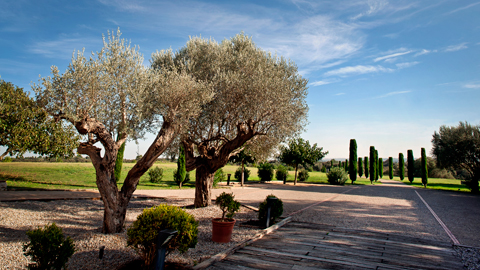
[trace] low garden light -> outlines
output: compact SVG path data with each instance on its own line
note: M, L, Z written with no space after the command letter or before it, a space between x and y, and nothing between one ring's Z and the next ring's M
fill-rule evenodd
M269 226L271 214L271 211L272 207L278 199L279 198L273 197L268 197L267 200L267 212L266 227L268 228Z
M163 270L164 268L164 264L165 260L166 250L170 241L177 235L178 231L174 230L166 229L159 231L157 238L157 256L155 261L155 265L154 269L157 270Z

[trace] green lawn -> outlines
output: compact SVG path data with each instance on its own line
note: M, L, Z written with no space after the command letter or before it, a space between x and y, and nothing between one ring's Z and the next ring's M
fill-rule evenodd
M95 172L92 163L58 163L12 162L6 163L4 162L0 164L0 180L7 180L8 187L13 189L18 188L47 189L96 189ZM141 178L137 189L178 188L173 180L173 172L176 168L176 163L168 162L158 162L153 165L163 168L164 174L162 182L156 184L149 182L147 173ZM437 179L433 178L429 180L427 188L469 192L468 188L460 183L460 180L448 179ZM321 172L309 172L309 178L306 183L328 184L326 174ZM124 167L121 178L119 182L119 187L121 187L129 169L133 167L134 163L124 163ZM226 174L231 174L231 181L235 181L234 174L238 166L227 165L223 169ZM249 181L259 181L257 174L257 168L253 167L247 167L250 171ZM191 181L183 186L186 188L194 188L195 170L190 173ZM355 182L356 185L369 185L370 181L365 178L358 178ZM422 187L421 178L416 178L411 185L415 186ZM287 182L294 182L294 171L289 171ZM410 185L410 183L406 178L403 182ZM345 185L352 185L349 179ZM394 177L394 180L400 181L399 177ZM373 184L381 184L379 181ZM384 176L385 180L389 176Z
M91 163L57 163L12 162L8 163L0 163L0 180L7 180L7 184L9 188L60 189L88 189L97 188L94 168ZM158 183L153 183L149 182L147 173L141 177L138 189L177 188L173 180L173 170L176 169L176 163L157 162L154 166L163 167L164 173L162 182ZM133 167L134 163L124 163L121 178L119 182L120 189L129 170ZM194 188L194 181L191 181L183 186L186 188ZM195 172L190 172L191 180L195 179Z
M465 185L461 185L461 180L451 179L433 178L429 178L428 180L427 189L435 189L446 190L466 192L470 192L470 189ZM406 178L402 181L398 177L394 177L394 179L392 180L400 181L404 183L410 185L423 188L423 185L421 181L421 178L418 177L414 178L414 180L411 184L408 180L408 178Z

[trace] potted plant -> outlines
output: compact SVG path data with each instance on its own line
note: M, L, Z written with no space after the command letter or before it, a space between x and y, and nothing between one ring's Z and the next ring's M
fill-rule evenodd
M212 241L220 243L227 243L230 241L233 229L235 223L235 219L233 219L234 214L239 211L240 207L240 203L234 199L233 193L228 193L224 192L216 197L215 204L219 206L222 211L222 218L217 218L212 220Z

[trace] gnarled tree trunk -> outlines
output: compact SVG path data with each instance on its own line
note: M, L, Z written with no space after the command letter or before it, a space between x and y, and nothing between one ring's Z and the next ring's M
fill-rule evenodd
M83 154L87 154L91 159L96 171L96 183L104 204L104 216L102 230L103 233L117 233L122 232L124 225L127 208L130 200L139 182L141 176L153 165L156 160L165 150L172 141L179 126L174 126L168 121L164 120L162 127L153 143L142 158L134 165L127 175L121 190L118 189L115 177L115 166L118 150L127 137L115 142L110 133L108 133L103 124L98 122L93 119L86 119L82 121L75 123L75 125L80 134L90 134L88 142L81 143L78 149L78 153ZM99 140L104 147L105 153L103 157L101 155L101 149L93 145Z
M211 205L212 195L212 189L214 177L215 172L211 172L206 166L201 166L196 168L196 181L195 196L194 207L205 207Z

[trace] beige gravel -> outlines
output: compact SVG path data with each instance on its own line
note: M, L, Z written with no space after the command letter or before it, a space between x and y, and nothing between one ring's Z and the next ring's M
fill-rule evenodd
M106 235L100 232L102 223L103 211L103 205L101 201L95 200L63 200L46 202L36 201L12 202L0 202L0 253L3 257L0 261L0 269L25 269L29 261L23 254L22 245L28 241L25 232L32 229L54 222L63 229L64 235L72 237L76 246L76 251L68 263L68 269L106 269L114 269L138 257L134 250L126 246L126 232ZM251 238L261 230L247 227L238 227L239 223L256 218L256 212L246 208L242 207L240 212L235 216L237 222L231 242L227 244L219 244L211 241L211 218L222 216L221 212L217 206L195 209L184 209L199 221L198 243L195 249L191 249L182 255L175 251L167 257L167 261L180 263L186 266L192 266L240 242ZM176 199L163 200L132 200L127 212L126 227L132 223L144 208L164 203L181 206L193 205L193 199ZM106 247L103 261L98 259L98 252L101 245Z

